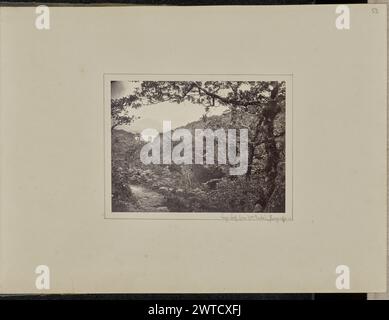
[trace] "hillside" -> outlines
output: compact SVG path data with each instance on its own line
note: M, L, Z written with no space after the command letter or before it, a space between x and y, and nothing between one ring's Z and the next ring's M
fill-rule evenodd
M121 130L112 130L112 153L113 175L117 175L114 180L119 181L119 187L125 184L130 193L130 197L121 196L121 203L129 202L130 206L116 206L119 211L156 211L189 212L258 212L266 211L279 212L284 210L284 199L278 195L284 192L283 179L279 180L281 185L272 196L278 198L271 204L266 203L264 199L266 194L266 176L264 170L266 158L266 153L262 146L254 149L253 164L253 173L249 176L230 176L228 173L229 165L204 165L194 164L186 165L168 164L152 164L146 165L141 162L139 157L140 151L145 142L136 139L135 134ZM253 139L255 119L252 115L246 114L233 124L231 120L231 114L227 113L219 116L214 116L189 123L181 128L187 129L194 135L195 129L215 129L241 128L243 123L249 130L249 138ZM147 205L147 202L157 204L154 206Z

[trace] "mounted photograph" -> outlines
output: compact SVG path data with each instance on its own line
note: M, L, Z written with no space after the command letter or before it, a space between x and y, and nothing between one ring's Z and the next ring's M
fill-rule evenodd
M119 80L110 82L110 108L111 204L112 212L123 213L129 212L220 213L286 213L286 142L286 81L171 81Z

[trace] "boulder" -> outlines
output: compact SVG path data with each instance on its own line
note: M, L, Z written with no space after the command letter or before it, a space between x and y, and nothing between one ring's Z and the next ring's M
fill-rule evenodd
M215 189L217 188L217 184L222 180L220 179L212 179L208 181L204 184L209 188L211 189Z

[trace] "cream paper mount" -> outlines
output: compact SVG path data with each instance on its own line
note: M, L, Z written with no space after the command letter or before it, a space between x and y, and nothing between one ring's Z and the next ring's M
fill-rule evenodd
M387 60L386 7L382 5L318 6L203 7L49 7L49 26L44 18L47 11L33 7L0 7L1 204L0 209L0 290L4 293L95 293L318 292L384 292L386 288L387 132ZM195 138L196 129L224 129L227 158L215 163L195 163L195 154L206 155L192 143L192 159L182 165L166 154L172 162L147 164L141 161L140 151L159 137L173 137L170 145L178 157L190 154L175 149L188 132ZM236 131L237 149L227 140ZM185 134L175 141L173 135L178 128ZM243 168L240 175L228 174L235 167ZM188 139L182 150L190 151Z

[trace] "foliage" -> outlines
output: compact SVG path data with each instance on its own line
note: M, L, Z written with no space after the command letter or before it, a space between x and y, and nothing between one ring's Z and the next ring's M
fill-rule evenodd
M129 174L128 170L127 170L116 163L112 163L112 211L115 212L132 211L132 206L135 202L135 200L132 196L132 193L129 184Z
M132 95L118 99L111 99L111 131L119 126L124 124L128 125L130 124L135 120L135 116L129 115L130 109L129 107L134 108L140 107L140 104L137 103L138 97Z

